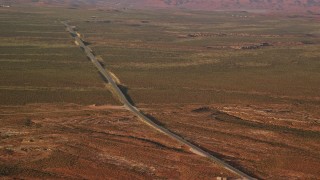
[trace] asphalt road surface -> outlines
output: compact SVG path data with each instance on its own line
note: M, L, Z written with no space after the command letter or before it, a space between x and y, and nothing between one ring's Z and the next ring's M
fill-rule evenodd
M188 147L190 151L196 154L207 158L211 160L215 163L244 179L256 179L228 164L222 160L214 156L197 146L189 142L182 137L159 125L144 115L141 111L131 104L123 93L113 79L110 73L102 67L102 66L96 58L91 49L84 44L83 40L79 37L74 29L75 27L71 26L66 22L61 22L66 26L66 30L74 37L76 43L81 47L88 57L98 70L105 79L107 80L115 94L125 107L133 113L144 123L155 129L160 132L172 138L182 144Z

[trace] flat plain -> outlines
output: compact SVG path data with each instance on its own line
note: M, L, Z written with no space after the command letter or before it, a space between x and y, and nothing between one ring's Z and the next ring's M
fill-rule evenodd
M211 179L218 176L236 178L234 175L203 158L196 156L174 141L142 124L129 112L125 110L108 89L96 70L61 24L60 20L67 20L81 33L83 38L101 59L106 68L117 76L121 85L135 105L164 126L232 165L259 179L277 179L300 178L315 179L320 176L318 169L320 165L320 51L320 23L318 17L256 14L244 12L224 12L176 11L162 10L157 11L124 9L118 10L76 9L20 6L7 9L0 9L1 15L0 37L1 41L0 56L0 119L1 123L0 176L31 178L67 178L71 179L108 177L112 179L133 177L139 179L152 178Z

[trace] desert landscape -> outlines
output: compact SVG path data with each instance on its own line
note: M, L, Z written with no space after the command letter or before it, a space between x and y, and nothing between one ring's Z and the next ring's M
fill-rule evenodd
M0 69L0 179L320 179L320 149L320 1L212 1L165 1L144 0L134 1L96 0L92 1L76 0L53 1L1 0L0 5Z

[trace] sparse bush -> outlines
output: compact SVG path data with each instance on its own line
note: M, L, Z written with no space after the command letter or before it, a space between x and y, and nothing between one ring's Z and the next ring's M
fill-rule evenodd
M7 176L17 174L18 170L19 171L18 167L14 165L10 165L0 164L0 177L3 176Z

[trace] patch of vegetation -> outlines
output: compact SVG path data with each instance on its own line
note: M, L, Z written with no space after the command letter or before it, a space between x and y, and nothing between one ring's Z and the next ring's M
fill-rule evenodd
M7 147L3 149L4 154L9 155L13 155L14 153L14 149Z
M211 116L216 120L225 122L237 124L243 126L245 126L256 129L260 129L272 131L277 131L275 132L294 134L295 136L299 136L304 138L307 139L312 139L319 140L320 136L320 133L316 131L310 131L302 130L294 128L284 127L286 126L271 125L267 125L264 123L259 123L247 121L238 117L233 116L223 112L217 111L215 112L213 112Z
M47 11L42 12L36 11L29 7L30 12L20 11L17 8L15 12L8 11L2 13L1 19L3 26L0 27L0 38L1 42L0 53L0 82L1 100L0 104L5 105L12 105L34 103L63 103L94 104L115 103L117 102L108 91L97 73L97 71L78 47L74 45L73 41L69 34L65 31L64 27L56 17L49 15Z
M106 60L106 67L114 72L129 89L128 93L135 103L213 103L217 102L226 103L253 103L270 102L274 103L289 102L318 103L320 83L319 62L315 60L320 56L315 54L314 49L319 46L320 39L315 35L306 37L306 34L315 34L320 25L300 19L290 19L283 17L275 19L265 16L249 17L245 19L237 19L226 13L200 12L187 12L193 16L183 15L164 14L160 12L127 12L113 17L107 16L113 23L109 25L98 24L89 24L79 20L75 23L92 44L92 49ZM206 49L207 46L229 47L263 43L264 42L273 45L253 50L238 50L225 48L217 49ZM223 33L227 36L216 36L189 38L180 36L195 32L212 33ZM147 19L148 24L140 24L139 29L129 26L135 22L140 22ZM302 27L296 27L297 22ZM99 17L104 18L105 14Z
M34 124L31 119L27 118L26 120L25 118L24 125L24 126L29 127L33 125Z
M311 19L280 17L276 18L246 14L247 18L237 18L229 13L221 12L211 12L183 11L179 13L168 11L141 11L133 10L121 12L109 11L63 10L58 8L29 8L28 12L22 11L4 13L2 19L5 25L0 28L2 42L0 52L0 85L5 86L18 86L18 84L25 84L37 87L41 86L52 87L67 87L73 89L88 87L103 87L102 81L97 73L80 49L74 45L69 35L57 19L69 19L90 45L97 55L101 55L105 63L105 67L113 71L128 88L127 93L135 104L144 103L252 103L271 102L275 103L288 102L318 103L320 78L319 67L319 32L320 25ZM273 45L252 50L234 50L230 46L243 46L262 43L264 42ZM209 36L187 37L195 33L209 34ZM95 23L91 22L91 17L96 17ZM32 96L41 96L42 92ZM62 98L55 98L59 103ZM95 96L93 91L89 96ZM220 36L211 34L225 34ZM49 91L50 96L54 95ZM24 78L20 78L22 73Z
M9 176L17 174L21 171L20 170L18 167L19 166L13 165L0 164L0 177L3 176Z

